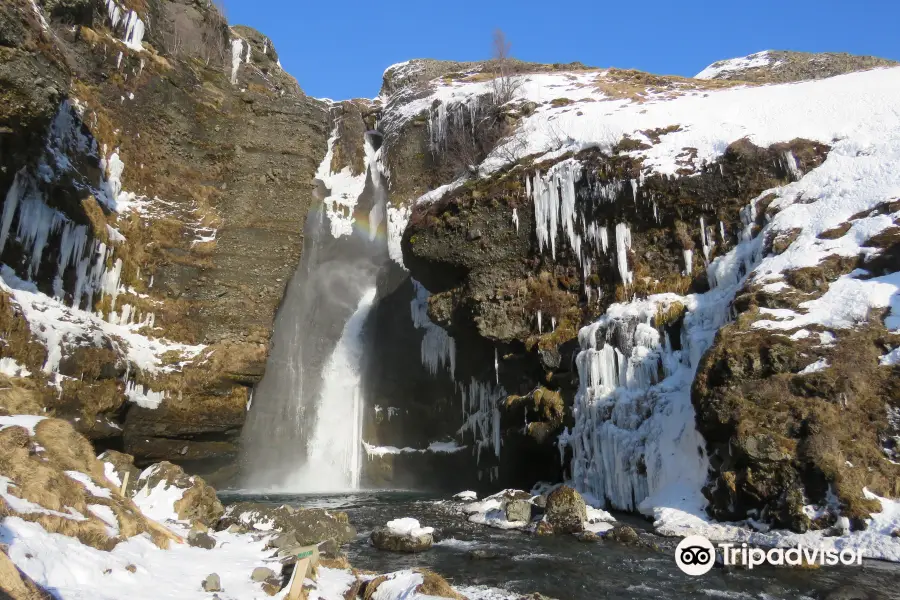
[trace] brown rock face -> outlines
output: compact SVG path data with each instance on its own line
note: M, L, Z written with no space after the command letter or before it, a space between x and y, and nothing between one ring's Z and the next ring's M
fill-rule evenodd
M153 317L143 336L208 348L192 362L175 352L159 357L162 369L146 369L129 361L120 340L104 333L64 342L58 372L71 378L62 383L62 393L41 393L47 354L41 353L20 309L3 295L0 323L5 338L18 341L0 352L26 366L37 380L35 403L72 422L101 447L126 448L141 465L165 458L201 469L233 459L246 411L249 388L263 376L274 315L301 253L303 227L312 197L314 172L325 151L329 116L324 104L305 96L295 81L280 69L272 42L251 28L235 27L232 33L215 7L184 1L143 3L137 10L147 29L141 54L118 42L122 35L88 2L42 2L49 28L44 30L29 1L15 0L4 7L0 24L0 198L6 198L16 174L42 202L69 221L87 227L83 258L88 259L96 241L111 249L107 268L121 260L118 298L97 292L90 298L76 298L76 265L58 268L62 232L52 233L30 277L25 274L35 253L16 238L19 217L13 215L9 239L2 251L2 260L46 294L113 320L128 305L135 323ZM135 194L145 208L140 212L113 212L100 197L108 187L110 156L114 151L123 164L122 189ZM157 408L135 406L126 396L135 385L164 397ZM232 41L240 39L243 60L232 74ZM65 138L58 132L61 117L78 136ZM50 166L52 177L33 177L42 161ZM53 159L63 153L67 162Z
M626 292L614 242L606 249L590 246L591 263L581 265L563 235L558 239L555 259L548 248L540 249L535 234L535 204L525 191L537 172L546 173L556 162L523 166L466 184L433 204L415 207L403 239L404 261L412 275L433 293L429 303L429 317L452 334L457 342L457 372L478 373L483 380L497 377L508 395L501 414L504 445L499 461L503 486L530 486L536 478L561 479L556 435L572 422L569 410L578 386L574 358L578 350L577 331L599 317L612 302L666 292L685 293L709 289L701 264L704 239L711 240L709 260L730 250L739 240L742 208L764 191L794 178L784 160L785 152L793 152L802 173L823 163L829 148L803 139L762 149L743 139L732 144L716 164L699 165L686 152L680 177L648 176L635 188L641 167L627 155L631 147L625 138L607 155L591 149L575 156L584 170L575 183L577 206L576 231L587 241L584 222L607 228L608 239L613 241L617 224L628 223L632 243L625 257L635 280ZM682 311L658 316L658 323L676 340L680 333ZM487 372L483 365L492 365L497 351L497 373ZM686 251L694 254L690 270L684 263ZM753 226L757 232L765 215ZM527 460L529 469L516 468ZM530 425L523 433L523 419Z

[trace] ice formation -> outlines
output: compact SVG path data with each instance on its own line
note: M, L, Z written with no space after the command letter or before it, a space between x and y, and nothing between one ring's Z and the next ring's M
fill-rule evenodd
M436 375L441 368L447 369L451 379L455 379L456 357L456 349L455 340L442 328L432 323L427 314L429 293L418 281L411 279L416 295L411 302L411 314L414 326L418 329L424 330L421 346L421 361L431 375Z
M482 449L493 449L495 456L499 456L501 450L500 419L499 402L507 397L507 392L502 386L481 382L472 377L468 384L463 383L459 384L462 401L462 411L464 422L457 434L461 435L470 434L474 439L477 459L480 463Z
M106 0L107 15L112 29L115 30L122 26L123 35L122 40L126 46L133 50L139 51L143 50L142 42L145 31L145 26L143 22L135 11L126 9L122 7L114 0Z
M244 40L236 37L231 42L231 82L233 86L238 83L238 73L240 65L242 61L241 57L242 57L244 45Z

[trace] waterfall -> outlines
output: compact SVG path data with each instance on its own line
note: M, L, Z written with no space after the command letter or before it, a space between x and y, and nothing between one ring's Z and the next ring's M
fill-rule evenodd
M323 373L324 384L320 395L319 412L308 447L307 461L302 471L293 473L285 485L288 489L302 489L306 491L329 491L359 488L362 460L362 445L361 441L363 394L361 387L361 368L364 349L363 327L372 305L377 290L373 287L366 292L360 301L356 311L347 322L340 339Z
M366 172L353 176L347 168L338 173L329 172L337 134L332 134L328 152L317 175L319 188L305 225L302 260L288 286L276 319L269 357L264 378L255 386L247 420L242 432L241 488L291 492L338 491L359 487L362 445L361 432L364 396L361 384L361 362L365 352L363 329L374 299L377 274L389 260L383 220L371 217L385 213L385 191L373 149L367 147Z

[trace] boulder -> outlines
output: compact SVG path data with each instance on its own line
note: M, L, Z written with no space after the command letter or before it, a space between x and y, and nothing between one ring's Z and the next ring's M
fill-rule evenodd
M210 550L216 548L216 542L214 538L207 533L199 531L192 531L188 536L187 540L189 545L193 547L197 547Z
M251 576L251 580L255 582L261 583L275 577L275 573L272 569L265 567L256 567L252 572Z
M287 506L274 507L258 503L241 502L228 507L217 527L220 531L235 525L258 531L280 531L284 534L290 534L294 538L278 536L275 540L281 540L274 547L284 549L299 545L303 546L317 544L323 541L333 539L341 546L355 538L357 532L349 523L346 513L321 509L297 509Z
M145 512L149 509L158 514L174 514L179 520L196 521L208 526L215 525L225 511L213 488L207 485L203 479L197 476L188 476L181 467L167 462L162 462L149 467L140 474L133 499ZM171 506L158 506L161 497L168 499L172 496L153 493L159 488L166 490L172 487L183 490L181 497L173 502Z
M547 498L546 511L546 521L552 526L554 533L578 533L583 531L583 525L587 518L586 504L580 494L572 488L567 486L562 486L551 493Z
M629 545L639 545L642 543L638 534L634 529L628 526L617 526L610 530L604 535L604 539L607 540Z
M201 584L204 591L209 592L217 592L222 591L221 583L219 575L215 573L211 573L213 574L208 575L205 580Z
M387 527L376 527L370 537L372 544L378 549L396 552L415 553L427 550L433 545L433 529L429 527L422 528L416 519L406 518L388 522Z
M532 510L532 506L530 502L520 499L508 501L505 508L506 520L516 522L528 522L531 520Z

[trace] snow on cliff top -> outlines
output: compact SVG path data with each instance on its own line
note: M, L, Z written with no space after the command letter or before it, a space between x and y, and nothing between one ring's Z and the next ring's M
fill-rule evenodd
M802 138L829 144L840 139L857 139L863 142L882 131L900 129L900 67L876 69L807 82L760 86L742 86L721 82L708 82L677 78L651 78L651 84L633 72L610 70L540 73L521 76L521 85L513 102L529 101L537 105L531 113L519 121L517 133L510 137L481 164L481 174L488 174L532 154L546 160L592 147L609 148L627 136L650 147L629 153L643 161L645 175L651 172L673 175L686 167L679 157L688 148L696 149L693 168L722 155L730 144L744 137L761 146ZM471 77L453 81L433 80L429 94L410 94L404 90L389 98L385 118L389 130L395 130L425 111L430 111L432 132L445 132L455 110L471 110L491 92L491 82Z
M768 67L772 67L777 66L778 62L770 53L770 51L762 51L748 56L729 59L715 62L707 67L695 76L696 79L714 79L721 74L726 72L741 71L753 68Z

